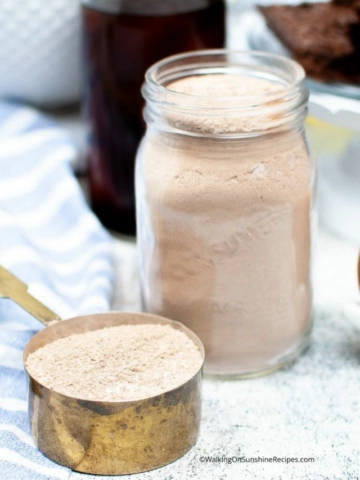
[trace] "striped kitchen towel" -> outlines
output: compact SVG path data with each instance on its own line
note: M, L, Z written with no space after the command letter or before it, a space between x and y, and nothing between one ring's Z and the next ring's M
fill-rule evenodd
M108 310L112 287L112 246L110 238L86 204L78 184L72 173L70 164L76 154L76 149L66 133L41 114L31 109L10 103L0 102L0 263L29 285L29 291L64 319L76 314ZM26 344L42 325L10 300L0 299L0 480L21 480L68 479L72 475L70 470L59 466L44 457L34 446L29 433L26 396L26 381L22 361L22 353Z

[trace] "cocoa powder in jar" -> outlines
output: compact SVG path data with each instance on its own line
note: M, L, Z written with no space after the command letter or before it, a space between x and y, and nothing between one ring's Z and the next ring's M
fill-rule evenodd
M310 326L311 298L310 273L310 237L311 167L302 129L283 129L279 132L265 133L269 125L269 118L262 115L261 106L256 115L248 118L209 116L171 112L169 119L175 127L196 133L192 135L164 132L150 127L139 154L138 175L142 174L138 189L147 193L139 195L138 215L147 222L140 222L139 237L144 305L147 311L181 321L201 338L206 350L205 373L225 375L247 375L270 370L301 348ZM187 94L214 97L223 95L244 97L271 92L282 87L272 81L248 76L209 74L183 78L167 85L167 89ZM238 138L225 138L221 134L235 132L249 133Z

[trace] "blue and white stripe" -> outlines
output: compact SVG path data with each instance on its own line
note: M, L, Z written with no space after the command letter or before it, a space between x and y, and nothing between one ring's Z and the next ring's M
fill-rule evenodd
M112 248L111 239L87 206L77 181L72 174L71 163L77 154L76 148L66 133L42 115L32 109L3 101L0 105L0 264L7 268L29 285L30 292L63 318L78 314L108 310L112 287ZM71 476L70 470L56 465L41 454L35 447L29 434L26 395L26 381L22 361L23 350L26 344L42 325L10 300L0 299L0 479L18 480L67 479Z

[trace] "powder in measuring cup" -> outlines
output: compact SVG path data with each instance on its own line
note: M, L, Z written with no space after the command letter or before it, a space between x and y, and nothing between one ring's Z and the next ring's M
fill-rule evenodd
M74 334L54 341L28 355L25 364L30 375L43 385L50 389L68 396L95 401L129 401L154 396L177 387L189 380L199 371L203 360L201 352L186 334L167 325L155 324L136 324L111 327L79 334Z

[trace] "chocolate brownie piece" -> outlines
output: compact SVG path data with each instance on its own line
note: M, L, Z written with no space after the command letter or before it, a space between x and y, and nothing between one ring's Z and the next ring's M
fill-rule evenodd
M336 3L305 3L298 5L275 5L267 7L258 7L265 18L269 27L273 31L292 54L295 59L303 66L309 76L324 81L340 81L350 83L360 83L360 13L357 6L360 0L336 0Z

